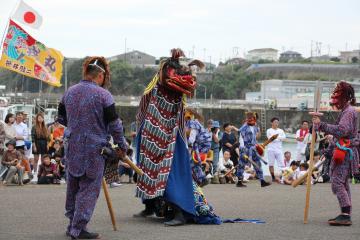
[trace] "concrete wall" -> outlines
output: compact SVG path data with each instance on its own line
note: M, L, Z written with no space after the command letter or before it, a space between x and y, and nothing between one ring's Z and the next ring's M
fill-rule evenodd
M325 77L329 80L338 80L343 79L347 80L352 79L358 79L360 75L360 69L358 64L307 64L285 63L281 64L252 64L246 71L251 73L258 72L264 74L271 74L273 79L281 76L281 78L286 77L293 75L297 76L297 74L303 75L310 74L319 75Z

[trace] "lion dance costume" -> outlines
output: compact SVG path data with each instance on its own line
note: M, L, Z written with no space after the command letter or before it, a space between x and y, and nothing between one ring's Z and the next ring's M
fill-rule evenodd
M173 49L171 57L161 62L159 71L146 89L140 103L140 108L137 117L138 130L137 139L137 149L136 156L138 165L145 173L137 178L136 197L141 198L146 208L134 217L145 217L154 214L167 218L165 225L172 226L181 225L190 220L200 223L220 224L221 220L214 213L211 207L207 203L201 190L193 180L192 175L184 125L184 105L186 96L192 96L196 86L196 78L191 71L191 66L204 67L203 63L197 60L192 61L187 65L182 65L179 58L185 55L180 49Z

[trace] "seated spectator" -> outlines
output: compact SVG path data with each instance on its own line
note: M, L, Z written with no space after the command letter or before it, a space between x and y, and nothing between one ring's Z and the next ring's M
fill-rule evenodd
M8 169L5 178L3 182L4 186L10 184L15 181L15 174L17 174L17 183L22 186L23 185L23 181L24 167L21 166L21 162L23 158L23 155L19 152L21 151L16 150L16 142L15 140L11 140L6 143L7 150L4 152L1 164L6 167Z
M235 183L234 179L234 175L233 172L229 173L229 171L232 171L234 166L233 162L230 159L230 152L227 150L225 150L223 154L223 159L219 161L219 165L218 168L221 174L221 178L220 183ZM224 178L226 179L223 179Z
M304 175L305 175L309 167L310 166L306 163L301 163L299 169L300 167L299 171L297 171L295 175L295 179L299 179L300 178ZM302 182L301 184L303 184Z
M245 169L243 170L245 170L243 175L243 177L244 175L243 182L249 182L249 180L252 180L256 178L256 172L251 164L247 164L249 165L245 165Z
M31 179L33 176L31 172L32 171L31 169L29 160L27 159L23 156L22 160L20 161L20 165L24 168L23 181L24 185L25 184L29 183Z
M290 167L292 162L291 159L291 153L290 151L286 151L284 154L284 167L285 169Z
M212 165L213 159L213 151L211 150L209 150L206 155L206 161L202 163L202 167L204 172L207 177L207 178L211 178L213 179ZM219 183L218 180L217 183Z
M65 127L62 125L57 121L56 120L55 125L53 135L54 140L62 140L63 138Z
M280 180L280 183L287 185L291 185L294 180L295 180L296 170L298 169L299 165L299 163L295 161L292 161L290 165L291 166L284 169Z
M221 143L223 152L227 150L229 150L231 154L231 159L236 166L238 162L238 157L235 156L232 151L235 151L236 147L234 144L237 143L237 139L235 133L232 131L235 130L236 132L236 128L229 123L225 123L223 126L224 132L222 136Z
M49 155L46 154L43 156L42 163L39 168L38 175L38 184L50 184L54 183L58 184L60 183L56 164L52 163Z
M50 138L49 147L53 145L55 140L62 140L63 138L65 127L58 122L57 118L56 118L54 123L49 126L48 130L50 134Z
M129 183L133 183L133 172L132 168L126 163L121 161L119 163L119 171L120 179L123 174L124 176L124 174L129 176L129 180L128 181ZM132 161L133 150L134 149L129 148L126 153L130 160L131 159Z
M322 166L318 167L320 168L316 168L314 167L313 171L312 176L312 180L314 181L320 177L322 170ZM315 152L314 150L314 166L318 163L319 163L320 159L321 155L320 157L320 153L317 149ZM309 160L308 163L309 165Z
M55 140L53 144L49 149L48 154L49 154L51 158L55 158L55 156L56 154L61 156L62 159L64 156L64 148L61 144L61 141L59 140Z
M55 153L54 158L57 169L57 171L59 179L64 178L65 178L65 166L62 161L63 159L63 158L60 153Z

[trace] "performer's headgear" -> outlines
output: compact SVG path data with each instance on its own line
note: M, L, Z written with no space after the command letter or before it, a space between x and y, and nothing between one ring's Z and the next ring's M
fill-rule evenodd
M354 89L351 84L348 83L342 80L343 81L338 82L335 88L332 93L330 103L331 106L335 106L336 108L340 110L344 108L348 103L352 105L356 105L356 100L355 96Z
M190 63L186 65L182 65L179 61L180 57L185 57L184 53L181 49L177 48L171 50L171 57L167 59L161 63L159 72L160 84L176 92L188 95L188 96L192 96L196 87L196 77L191 70L191 66L197 66L201 69L205 66L202 62L198 60L194 60L190 62Z
M84 78L90 73L98 73L103 72L104 74L104 81L102 86L100 86L104 88L108 88L111 86L110 77L110 70L109 65L107 61L104 57L96 56L91 56L93 57L89 57L84 61L83 68L83 78Z
M185 111L184 116L185 120L197 119L198 120L201 122L202 122L204 118L203 117L203 116L198 113L195 109L190 108L186 108Z
M246 117L246 120L248 125L255 125L257 120L257 113L255 112L247 112L245 113Z

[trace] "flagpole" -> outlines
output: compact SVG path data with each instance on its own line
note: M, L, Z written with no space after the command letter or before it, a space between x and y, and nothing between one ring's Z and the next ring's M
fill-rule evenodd
M65 90L66 92L68 87L68 83L67 68L67 59L68 58L64 57L64 66L65 70L64 68L65 72L64 80L65 82Z
M6 27L5 28L1 42L0 51L0 59L1 59L3 52L3 46L7 31L8 31L10 21L10 17L8 20L8 23Z
M23 0L18 0L17 4L15 4L15 5L11 12L10 11L9 19L10 19L12 15L13 15L15 11L18 7L20 4L20 2Z
M3 52L3 45L6 35L7 32L9 27L11 17L17 8L20 4L21 0L18 0L17 2L10 13L8 19L8 23L6 28L5 26L5 28L2 39L0 49L0 59L1 59Z

